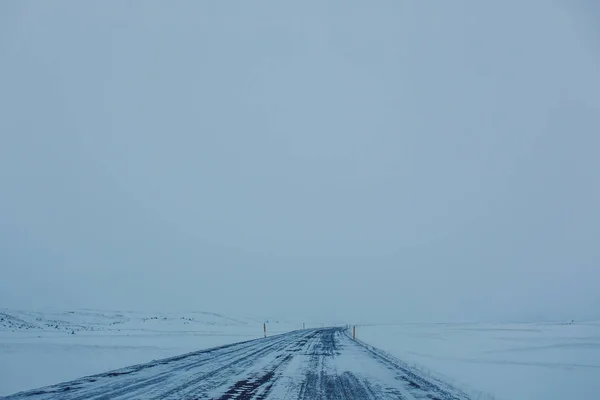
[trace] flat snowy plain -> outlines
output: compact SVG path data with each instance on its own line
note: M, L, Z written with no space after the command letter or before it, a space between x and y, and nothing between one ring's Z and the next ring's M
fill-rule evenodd
M357 327L357 335L359 339L391 354L407 363L470 393L474 393L476 397L509 400L600 399L600 322L575 323L569 324L561 323L475 324L416 324L361 326Z
M70 311L49 311L37 312L0 309L0 396L70 380L85 376L221 345L263 337L263 318L249 317L238 318L207 312L169 313L152 313L84 310ZM281 333L301 328L301 326L268 319L268 334Z
M600 399L600 323L589 322L568 324L551 323L505 324L414 324L358 326L357 333L359 339L421 369L424 373L448 382L470 394L475 399L521 400L544 399ZM0 396L71 380L120 368L221 345L262 337L263 317L233 317L204 312L178 313L151 313L83 310L31 312L0 309ZM303 324L269 320L268 333L272 335L298 329Z

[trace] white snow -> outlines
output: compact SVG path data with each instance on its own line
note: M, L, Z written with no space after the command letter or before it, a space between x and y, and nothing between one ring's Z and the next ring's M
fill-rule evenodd
M585 399L600 398L600 323L589 322L568 324L552 323L492 324L412 324L361 326L357 327L357 338L431 374L481 398L491 398L500 400L565 399Z
M182 313L151 313L79 310L71 311L45 311L35 312L0 309L0 396L75 379L85 376L225 344L255 339L263 336L263 319L255 317L232 317L211 313L198 312ZM279 321L268 320L268 335L299 329L296 325Z
M517 400L546 399L581 399L600 398L600 322L583 323L461 324L413 324L357 326L357 337L368 344L384 350L401 360L482 399ZM87 310L30 312L0 309L0 396L75 379L85 376L220 345L263 337L263 319L256 317L233 317L210 313L149 313ZM302 324L268 320L268 335L299 329ZM361 374L369 376L368 366L361 365ZM335 362L356 364L341 357Z

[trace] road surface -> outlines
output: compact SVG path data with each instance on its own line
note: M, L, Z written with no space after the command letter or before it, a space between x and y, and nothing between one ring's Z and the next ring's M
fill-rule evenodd
M259 400L274 399L359 399L396 399L463 400L468 398L464 393L444 383L423 375L405 364L378 350L350 338L344 330L337 328L297 331L267 338L224 346L126 368L69 382L8 396L9 400L82 400L177 399Z

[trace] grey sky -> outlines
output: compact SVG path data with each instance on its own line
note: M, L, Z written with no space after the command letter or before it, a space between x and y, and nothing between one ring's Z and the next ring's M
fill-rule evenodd
M0 304L12 307L78 307L245 312L312 319L368 321L515 319L532 318L600 318L600 157L600 55L597 7L590 2L501 1L497 2L464 1L298 2L79 2L3 1L0 5Z

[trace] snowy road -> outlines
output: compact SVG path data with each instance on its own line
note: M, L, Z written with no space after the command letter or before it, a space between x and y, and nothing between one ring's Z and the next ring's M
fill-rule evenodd
M340 328L297 331L272 337L210 349L114 371L32 391L15 394L5 398L13 400L21 399L40 400L53 399L76 400L143 399L346 399L469 399L465 394L442 382L424 376L407 365L375 349L353 340Z

